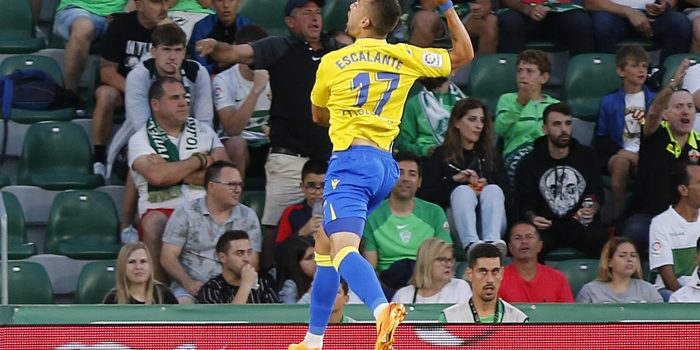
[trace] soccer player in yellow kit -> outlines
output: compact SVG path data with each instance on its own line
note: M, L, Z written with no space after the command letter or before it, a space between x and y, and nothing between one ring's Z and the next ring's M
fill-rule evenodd
M316 248L318 266L312 290L309 329L302 343L289 345L289 350L321 349L324 331L329 319L341 276L372 311L377 321L377 338L375 349L387 350L392 348L396 328L406 315L404 306L397 303L388 303L371 265L359 254L358 249L367 216L390 192L399 175L399 169L391 154L391 144L398 133L405 100L414 81L420 77L447 77L453 69L471 61L474 55L470 39L450 0L435 0L447 21L453 45L451 50L414 47L407 44L390 45L386 41L386 36L397 24L401 11L398 0L358 0L349 7L347 33L357 39L354 44L324 55L319 66L311 97L313 118L317 124L330 125L329 134L334 147L326 176L324 194L324 230L329 239L319 233Z

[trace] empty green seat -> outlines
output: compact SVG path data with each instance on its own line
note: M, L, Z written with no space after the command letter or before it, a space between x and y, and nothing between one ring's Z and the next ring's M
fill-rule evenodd
M665 70L663 80L664 87L670 80L673 76L677 68L683 60L687 58L691 64L695 64L700 63L700 54L687 53L683 54L677 54L667 57L663 63Z
M584 258L586 256L578 250L571 248L560 248L552 251L547 254L545 258L546 261L559 261Z
M582 54L572 57L569 62L564 85L566 101L571 107L574 116L585 121L593 122L597 121L600 99L605 95L614 91L621 86L621 80L616 72L615 54L595 54Z
M53 289L48 274L42 265L38 263L30 261L8 261L8 282L9 304L53 304ZM0 279L0 286L2 282Z
M496 108L497 102L501 95L511 92L517 92L518 88L516 76L516 68L517 54L492 54L478 57L472 62L467 95L478 98L487 105L492 114L496 115Z
M42 122L31 125L25 136L22 153L19 160L18 169L18 184L38 186L50 190L80 189L93 188L103 185L105 180L99 175L93 174L91 148L87 135L80 125L69 122Z
M574 297L578 294L583 285L592 281L596 278L599 264L599 260L595 259L572 259L558 262L554 267L556 269L564 273L569 281Z
M62 255L75 259L86 260L94 260L115 259L121 247L119 239L119 223L117 210L110 196L104 192L87 190L76 190L59 193L53 201L46 230L44 249L47 253Z
M43 38L36 38L32 16L32 11L29 0L0 0L0 8L3 8L0 12L0 54L18 54L36 52L46 47Z
M0 172L0 188L7 186L9 186L11 183L9 177L4 174L1 174Z
M74 303L79 304L101 304L105 296L115 285L116 260L106 260L104 261L97 261L86 264L81 270L76 291Z
M244 190L241 200L241 203L248 207L249 207L255 211L259 219L261 218L264 210L265 202L265 191L254 191Z
M8 259L24 259L37 254L37 249L35 244L27 241L27 239L24 215L20 203L17 198L13 193L2 191L2 198L7 215L8 243ZM0 242L1 247L2 242Z
M45 72L58 84L63 86L63 76L61 68L52 57L36 55L16 55L4 59L0 65L0 75L7 75L19 69L38 69ZM13 108L12 107L10 117L15 122L27 124L43 121L52 120L68 121L74 118L76 113L74 108L67 108L52 110L42 110L42 111Z
M239 6L238 13L252 20L252 22L264 28L267 33L272 36L285 36L290 32L284 21L286 1L278 0L249 0L247 1L243 1Z

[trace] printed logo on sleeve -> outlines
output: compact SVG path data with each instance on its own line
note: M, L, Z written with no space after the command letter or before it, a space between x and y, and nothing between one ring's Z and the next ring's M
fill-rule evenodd
M661 252L661 243L657 241L651 245L651 255L656 256L660 256Z
M443 60L441 55L433 52L424 52L423 55L422 59L425 65L433 67L438 67L438 68L443 66Z

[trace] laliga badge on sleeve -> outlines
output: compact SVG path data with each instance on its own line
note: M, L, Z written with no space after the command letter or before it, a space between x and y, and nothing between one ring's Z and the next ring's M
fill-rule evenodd
M425 64L425 65L433 67L438 67L438 68L443 66L442 60L442 56L440 54L432 52L424 52L422 59Z
M698 161L700 158L700 151L699 151L696 149L691 149L688 153L688 157L690 161L694 163L698 163Z
M651 254L654 256L659 256L661 253L661 243L657 241L653 243L651 247Z

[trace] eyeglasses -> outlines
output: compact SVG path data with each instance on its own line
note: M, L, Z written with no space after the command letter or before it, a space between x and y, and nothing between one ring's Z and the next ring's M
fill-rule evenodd
M455 262L455 258L445 257L439 257L435 258L435 261L439 262L440 264L447 265L452 264Z
M242 182L227 182L216 180L211 180L211 182L224 185L228 187L233 190L238 189L242 190L244 187L244 183Z
M317 190L322 192L324 188L324 183L322 182L306 182L302 184L305 189L311 191L315 191Z

